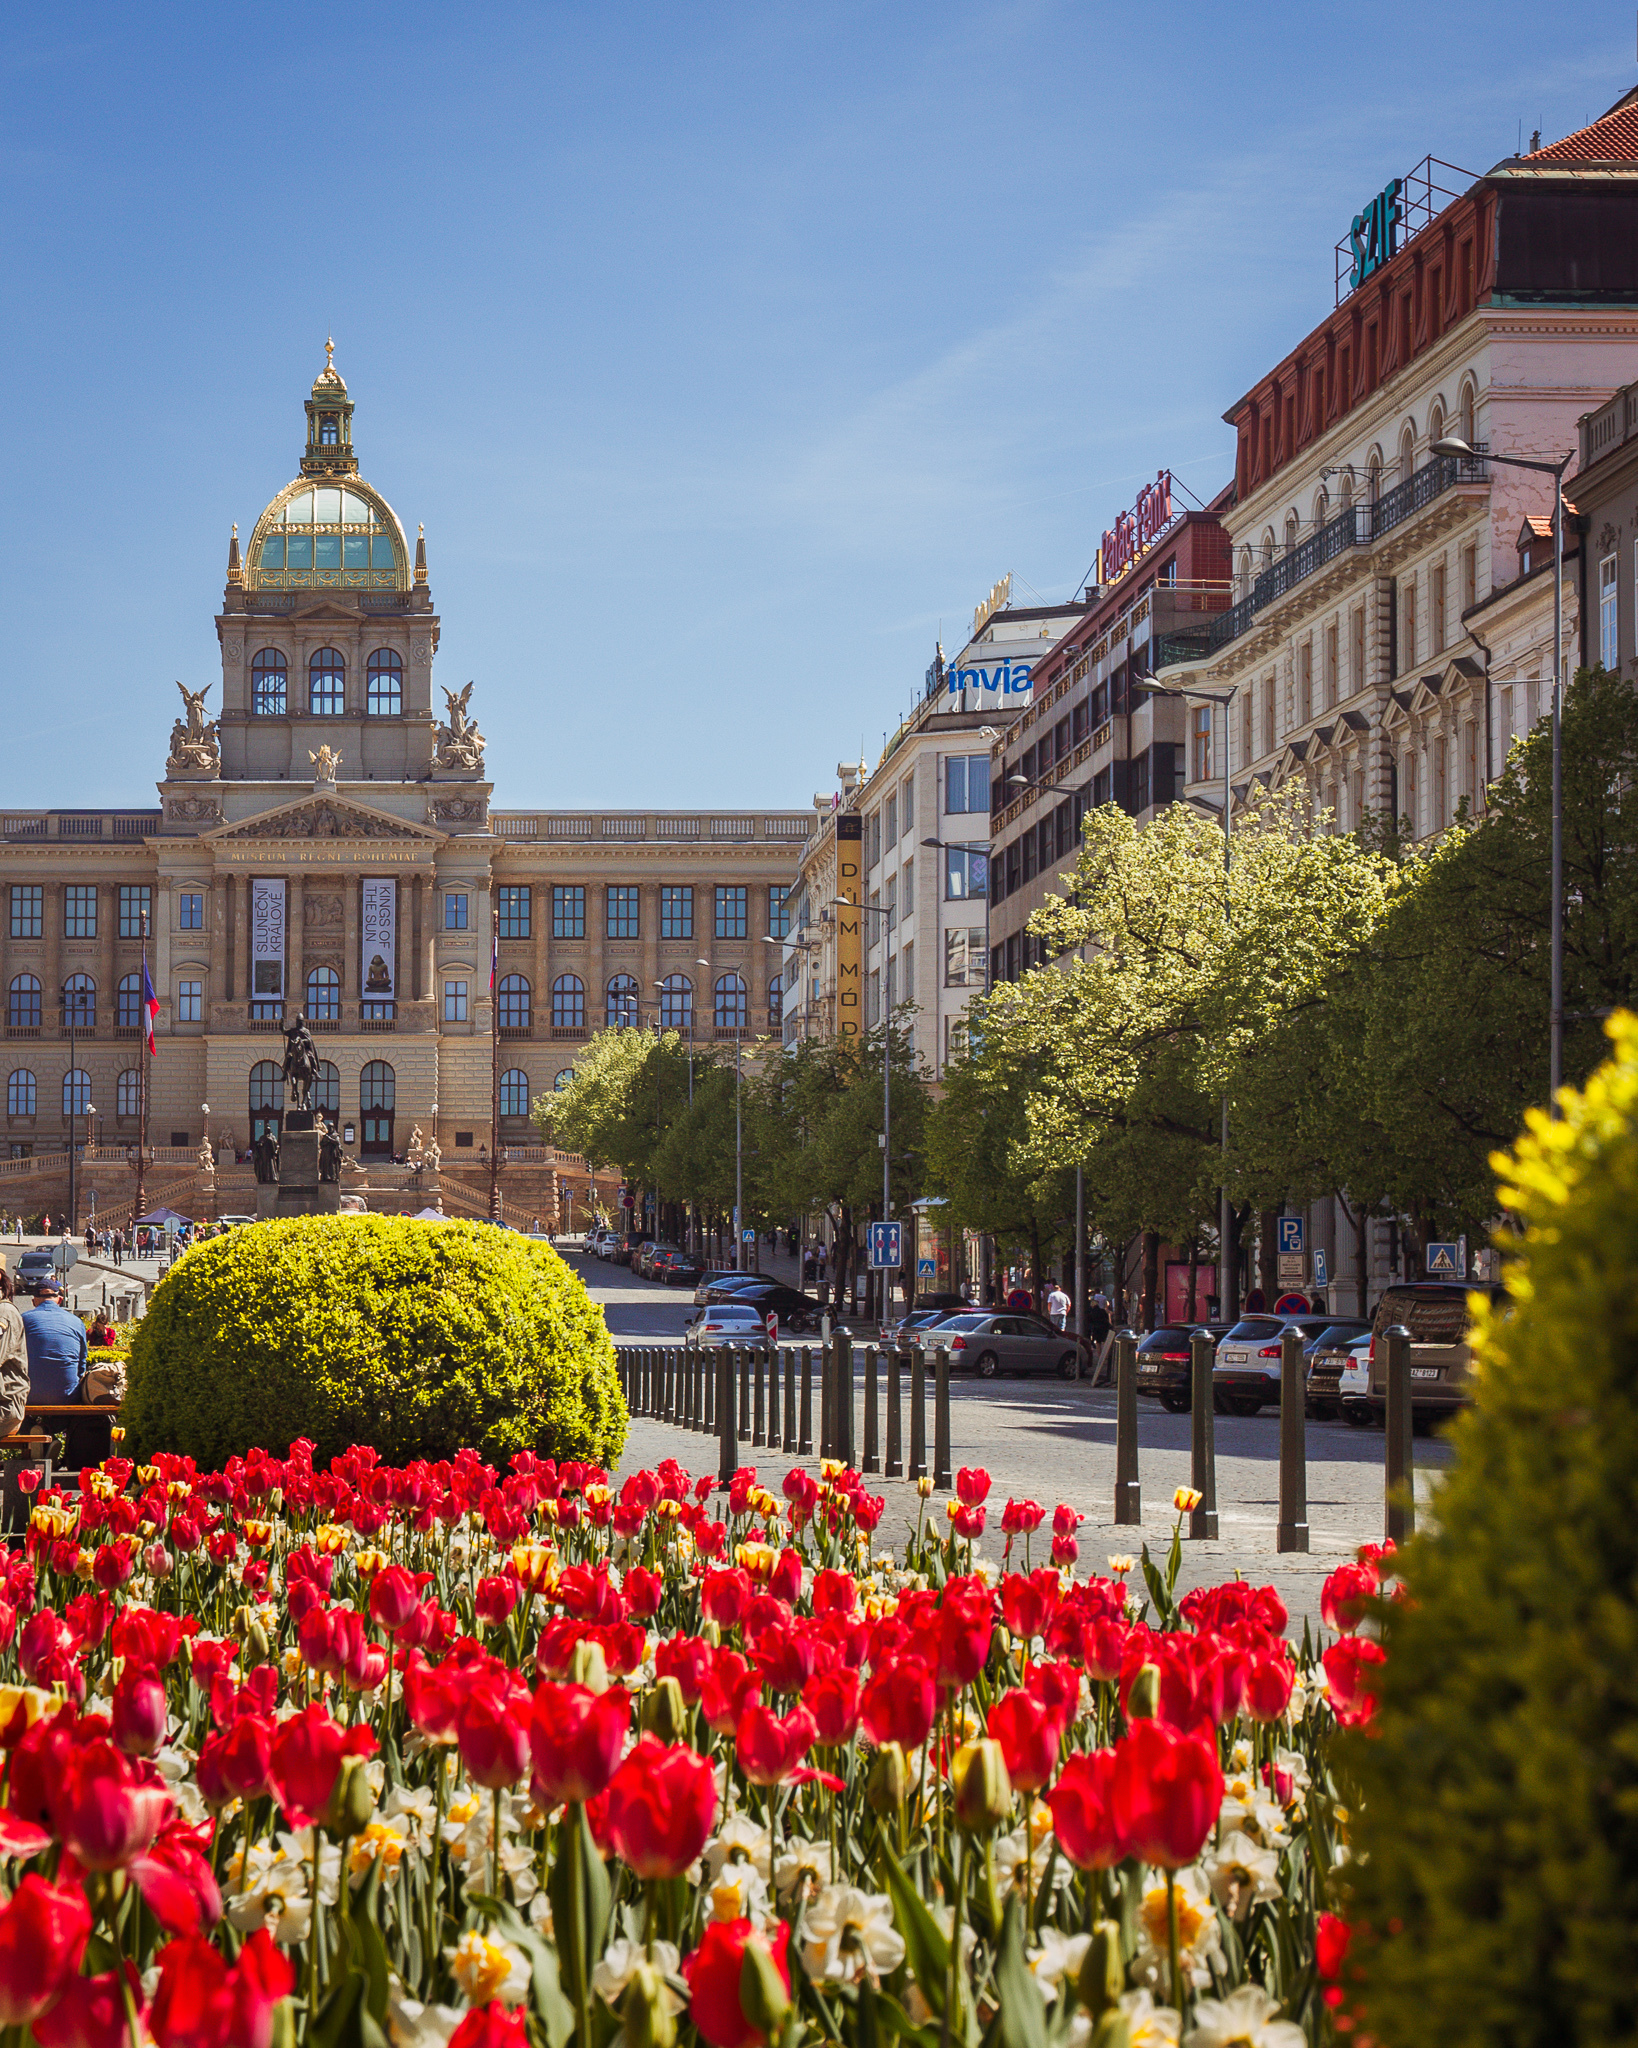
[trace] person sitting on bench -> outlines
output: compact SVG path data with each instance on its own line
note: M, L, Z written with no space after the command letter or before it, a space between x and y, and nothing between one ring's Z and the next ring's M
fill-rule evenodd
M34 1284L32 1310L22 1317L26 1339L29 1379L29 1400L36 1404L64 1404L81 1399L80 1391L87 1367L88 1344L84 1322L62 1306L60 1285L53 1279L45 1278Z

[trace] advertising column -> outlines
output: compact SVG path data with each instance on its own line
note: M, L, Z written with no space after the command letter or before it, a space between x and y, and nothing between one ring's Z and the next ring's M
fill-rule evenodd
M859 1037L862 1017L862 917L838 906L836 913L837 1028L839 1037ZM862 900L862 814L841 812L836 819L837 851L837 892L839 903L858 905Z

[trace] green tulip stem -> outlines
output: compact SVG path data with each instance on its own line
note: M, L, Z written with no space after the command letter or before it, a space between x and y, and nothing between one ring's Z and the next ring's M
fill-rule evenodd
M1180 1962L1179 1910L1177 1901L1175 1870L1167 1869L1167 1924L1171 1988L1174 2003L1180 2015L1187 2015Z

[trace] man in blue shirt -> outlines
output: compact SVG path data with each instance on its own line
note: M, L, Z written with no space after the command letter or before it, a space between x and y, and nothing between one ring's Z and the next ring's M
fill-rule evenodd
M42 1280L33 1288L34 1307L23 1316L28 1358L31 1403L60 1404L76 1400L87 1369L88 1340L84 1323L61 1305L60 1288L54 1280Z

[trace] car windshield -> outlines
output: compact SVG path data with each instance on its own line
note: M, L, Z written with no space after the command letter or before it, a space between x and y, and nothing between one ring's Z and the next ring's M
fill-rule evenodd
M705 1319L712 1321L750 1321L760 1323L762 1319L760 1312L750 1305L713 1304L705 1313Z
M953 1315L941 1326L949 1330L959 1332L970 1332L984 1329L989 1319L986 1315Z
M1192 1330L1181 1326L1168 1326L1157 1329L1144 1338L1138 1347L1139 1351L1186 1351L1189 1347Z
M1243 1341L1260 1341L1279 1336L1285 1325L1282 1319L1265 1316L1250 1316L1243 1319L1227 1332L1226 1342Z
M1356 1319L1345 1322L1327 1324L1321 1333L1314 1348L1325 1350L1346 1348L1361 1334L1367 1331L1369 1327Z

